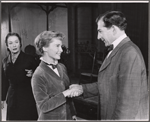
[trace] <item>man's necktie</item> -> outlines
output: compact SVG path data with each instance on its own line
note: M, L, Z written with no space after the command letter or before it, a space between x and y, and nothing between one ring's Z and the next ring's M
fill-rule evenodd
M107 49L108 54L112 49L113 51L113 44L110 45L106 47Z
M113 44L110 45L105 48L104 55L104 60L105 58L108 54L109 52L113 50Z

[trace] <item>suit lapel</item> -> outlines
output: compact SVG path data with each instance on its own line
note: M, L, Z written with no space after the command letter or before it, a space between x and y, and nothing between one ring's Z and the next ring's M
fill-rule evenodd
M61 79L63 78L63 71L60 65L58 63L57 69Z
M66 72L65 72L63 68L59 63L57 67L58 69L58 71L60 75L61 81L64 85L66 90L67 89L69 88L69 80Z
M47 71L48 74L52 74L51 75L59 80L60 80L60 77L50 68L42 61L41 60L41 64L40 64L42 68L43 66L43 69Z
M58 64L57 69L60 76L59 76L50 68L42 61L41 60L41 64L40 64L43 69L47 71L47 73L52 75L52 77L54 77L59 81L63 83L65 87L66 87L64 79L64 74L62 73L64 73L62 68L60 64Z
M66 86L63 80L63 72L61 66L58 64L57 68L60 75L60 77L50 68L42 61L41 60L40 67L42 67L43 70L48 71L46 73L51 75L49 76L54 78L56 79L50 82L52 82L56 85L60 86L58 90L61 91L66 89Z
M100 68L99 72L100 72L106 68L111 62L112 59L115 55L120 49L123 45L129 41L130 41L129 37L126 37L126 38L122 40L112 52L107 59L106 57L101 67Z

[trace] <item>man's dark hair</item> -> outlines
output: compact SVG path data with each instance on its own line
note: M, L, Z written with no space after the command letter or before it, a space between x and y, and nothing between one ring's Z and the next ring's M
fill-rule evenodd
M121 29L119 30L125 30L127 26L127 22L125 17L123 13L119 11L110 11L103 14L104 15L99 15L96 20L97 24L99 20L102 19L105 25L104 26L108 28L112 27L112 25L114 25L118 27L119 28Z

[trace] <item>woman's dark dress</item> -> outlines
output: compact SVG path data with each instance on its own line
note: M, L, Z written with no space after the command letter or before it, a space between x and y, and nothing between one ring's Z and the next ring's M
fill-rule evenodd
M26 74L28 73L24 70L27 69L31 69L34 71L36 68L37 67L35 61L33 57L28 55L21 51L21 52L16 60L14 64L11 61L9 56L5 58L2 64L2 100L3 102L6 98L7 108L7 120L37 120L38 116L37 112L36 105L33 95L31 85L31 77L27 77Z

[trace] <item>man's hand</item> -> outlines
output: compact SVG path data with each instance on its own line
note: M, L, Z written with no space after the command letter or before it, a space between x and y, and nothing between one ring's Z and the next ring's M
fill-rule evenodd
M63 93L65 97L76 97L82 94L83 93L83 89L81 85L75 84L72 85L68 88L70 89L65 90Z
M73 84L69 86L69 89L72 91L69 97L75 97L80 96L83 92L83 90L82 85L77 84Z

